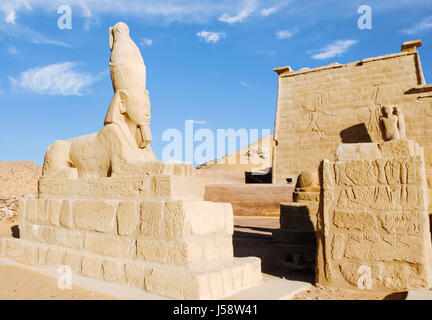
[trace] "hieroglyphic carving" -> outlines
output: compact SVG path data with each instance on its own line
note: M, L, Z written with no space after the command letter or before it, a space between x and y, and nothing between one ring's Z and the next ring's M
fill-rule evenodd
M323 118L337 115L333 112L329 111L323 111L327 108L323 107L325 98L327 97L323 97L323 93L321 91L315 95L315 101L302 105L305 112L309 114L310 123L307 127L306 132L312 131L317 133L321 140L321 141L325 141L328 139L326 134L320 126L319 121ZM303 139L303 132L302 137L303 141Z
M322 231L323 237L319 238L327 254L317 260L317 281L328 285L342 287L354 287L362 289L405 289L411 286L423 287L432 283L432 251L430 237L429 217L427 206L427 186L425 182L424 162L422 152L413 141L394 140L379 145L383 158L372 160L348 160L332 162L325 160L322 165L323 183L323 202L320 206L319 218L322 223ZM333 171L335 175L334 183L330 180ZM328 279L327 274L333 274L333 280ZM402 157L393 157L401 153Z

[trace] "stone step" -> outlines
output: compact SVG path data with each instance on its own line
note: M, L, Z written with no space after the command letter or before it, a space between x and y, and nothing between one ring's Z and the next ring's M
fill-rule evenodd
M59 246L49 245L37 242L11 238L3 238L0 242L0 255L13 258L21 259L31 264L56 268L63 266L67 266L71 268L72 273L116 283L121 283L172 299L219 299L233 295L241 290L262 283L261 260L254 257L225 259L214 263L209 263L204 267L199 268L167 266L163 264L120 258L115 258L92 254Z

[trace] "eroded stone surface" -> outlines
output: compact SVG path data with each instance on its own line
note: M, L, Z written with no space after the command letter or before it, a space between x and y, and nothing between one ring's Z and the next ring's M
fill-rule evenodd
M427 184L421 148L412 141L394 140L377 145L380 150L387 150L376 159L331 161L324 160L322 165L323 181L323 202L320 206L318 232L318 246L317 283L344 288L407 290L411 288L429 287L432 283L432 254L428 211ZM349 147L346 154L339 159L349 159L352 154Z

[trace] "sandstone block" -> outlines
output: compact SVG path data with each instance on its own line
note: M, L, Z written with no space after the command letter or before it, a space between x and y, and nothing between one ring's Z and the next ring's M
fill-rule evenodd
M340 228L344 228L352 231L356 230L366 232L375 232L377 229L377 220L374 214L370 212L364 211L354 212L338 211L334 211L333 221L334 225Z
M49 226L41 225L31 225L31 230L32 238L44 243L54 243L55 239L54 228Z
M26 217L26 201L23 199L19 199L18 214L18 225L21 226L20 231L25 233L24 229L25 229L24 227L26 223L27 218ZM21 237L25 237L24 233Z
M73 273L78 274L82 273L81 272L82 262L82 254L76 251L70 250L66 250L65 253L64 259L64 263L65 265L70 267Z
M93 231L104 232L108 233L114 231L116 224L116 215L114 206L111 202L99 200L77 200L73 202L73 215L76 227L78 228Z
M153 238L160 238L164 233L164 229L165 229L163 217L164 202L160 201L145 201L141 203L141 221L142 221L140 229L142 235Z
M47 207L48 215L48 219L49 223L55 226L59 226L60 224L60 212L62 204L62 200L52 199L48 201Z
M48 249L48 246L44 245L39 245L38 250L38 260L37 264L40 265L46 265L46 261Z
M123 281L125 278L125 266L123 262L121 262L109 259L110 260L105 260L102 265L103 272L103 276L105 280L114 282L115 281Z
M88 233L85 238L84 243L84 249L90 252L104 256L108 256L129 258L133 258L135 255L136 246L135 248L135 240L125 238L121 238L105 235L101 235Z
M389 141L386 141L379 146L384 158L398 158L396 159L405 158L411 156L418 156L423 153L423 148L418 145L415 141L411 140L393 140Z
M337 160L341 161L350 160L373 160L382 158L381 151L377 143L341 143L336 150L336 156Z
M8 238L9 239L5 239L3 243L4 249L3 249L6 256L14 257L17 258L21 258L24 256L25 248L23 244L24 243L22 243L16 239L12 239Z
M137 240L137 258L147 261L170 264L171 265L185 266L202 265L210 261L215 261L233 258L232 240L230 236L211 237L205 236L201 237L197 237L182 241L149 240L145 239L141 239Z
M82 233L78 230L71 230L59 228L55 228L54 230L54 234L55 242L61 245L66 247L78 249L83 247L83 237Z
M182 173L175 170L186 166L188 171L192 169L190 165L184 165L155 162L144 161L147 168L138 168L135 166L130 167L135 171L129 176L108 177L73 179L41 177L39 181L39 193L41 199L59 198L66 199L86 199L93 200L97 199L128 200L174 200L179 199L202 200L204 195L204 184L203 179L186 172ZM159 169L150 167L155 164L160 169L164 169L171 166L174 171L170 174L139 176L147 169L153 171ZM128 174L125 170L122 174Z
M65 254L64 250L55 248L49 248L47 251L46 260L46 264L48 267L52 267L56 268L63 264Z
M140 209L139 202L133 201L124 201L120 202L117 214L118 234L123 236L127 236L135 233L140 222Z
M30 199L26 200L27 205L26 208L27 213L26 215L28 220L31 221L36 221L38 216L38 208L37 199Z
M190 244L178 241L179 242L160 240L149 240L139 239L137 242L137 258L140 259L151 262L165 263L175 265L187 265L191 263L195 263L198 261L202 261L203 255L203 248L199 245L194 243Z
M155 269L145 278L145 286L146 290L160 295L177 299L184 299L188 300L199 299L210 299L210 294L208 290L207 279L206 275L196 276L193 274L168 268L158 268L160 269Z
M101 257L90 255L84 255L82 259L82 264L81 269L83 274L90 277L95 278L101 278L102 276L102 266L103 260Z
M138 261L132 261L125 264L125 272L127 283L130 286L143 289L145 288L145 279L151 274L153 270L149 267L142 263Z
M47 222L48 220L47 201L43 199L37 199L37 219L42 222Z
M67 200L63 200L62 203L62 205L60 211L59 221L61 225L61 226L71 228L73 225L73 218L71 206L71 201Z
M201 235L210 234L216 232L221 232L229 234L233 234L233 214L231 204L210 202L206 201L171 201L166 204L164 217L165 229L165 234L168 239L172 239L181 238L190 235Z
M251 257L244 259L249 263L244 263L242 267L242 285L243 287L258 283L262 281L261 264L261 260L257 258Z
M31 243L27 243L25 246L25 251L24 256L26 260L30 263L35 265L38 264L39 250L37 245Z

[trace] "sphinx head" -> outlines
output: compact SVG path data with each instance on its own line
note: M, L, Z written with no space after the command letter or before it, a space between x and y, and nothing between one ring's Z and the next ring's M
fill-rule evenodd
M130 136L135 137L137 146L145 149L152 139L149 126L150 120L150 103L148 93L146 89L146 68L139 49L130 37L128 26L121 21L109 29L111 54L110 61L110 68L111 76L114 92L113 98L105 119L105 125L111 123L126 124L130 131Z
M152 137L150 129L150 121L151 117L150 108L150 102L148 94L148 91L141 88L134 88L132 89L123 89L116 91L106 116L105 120L105 124L124 122L131 131L132 136L134 136L138 147L140 148L144 148L152 142Z

